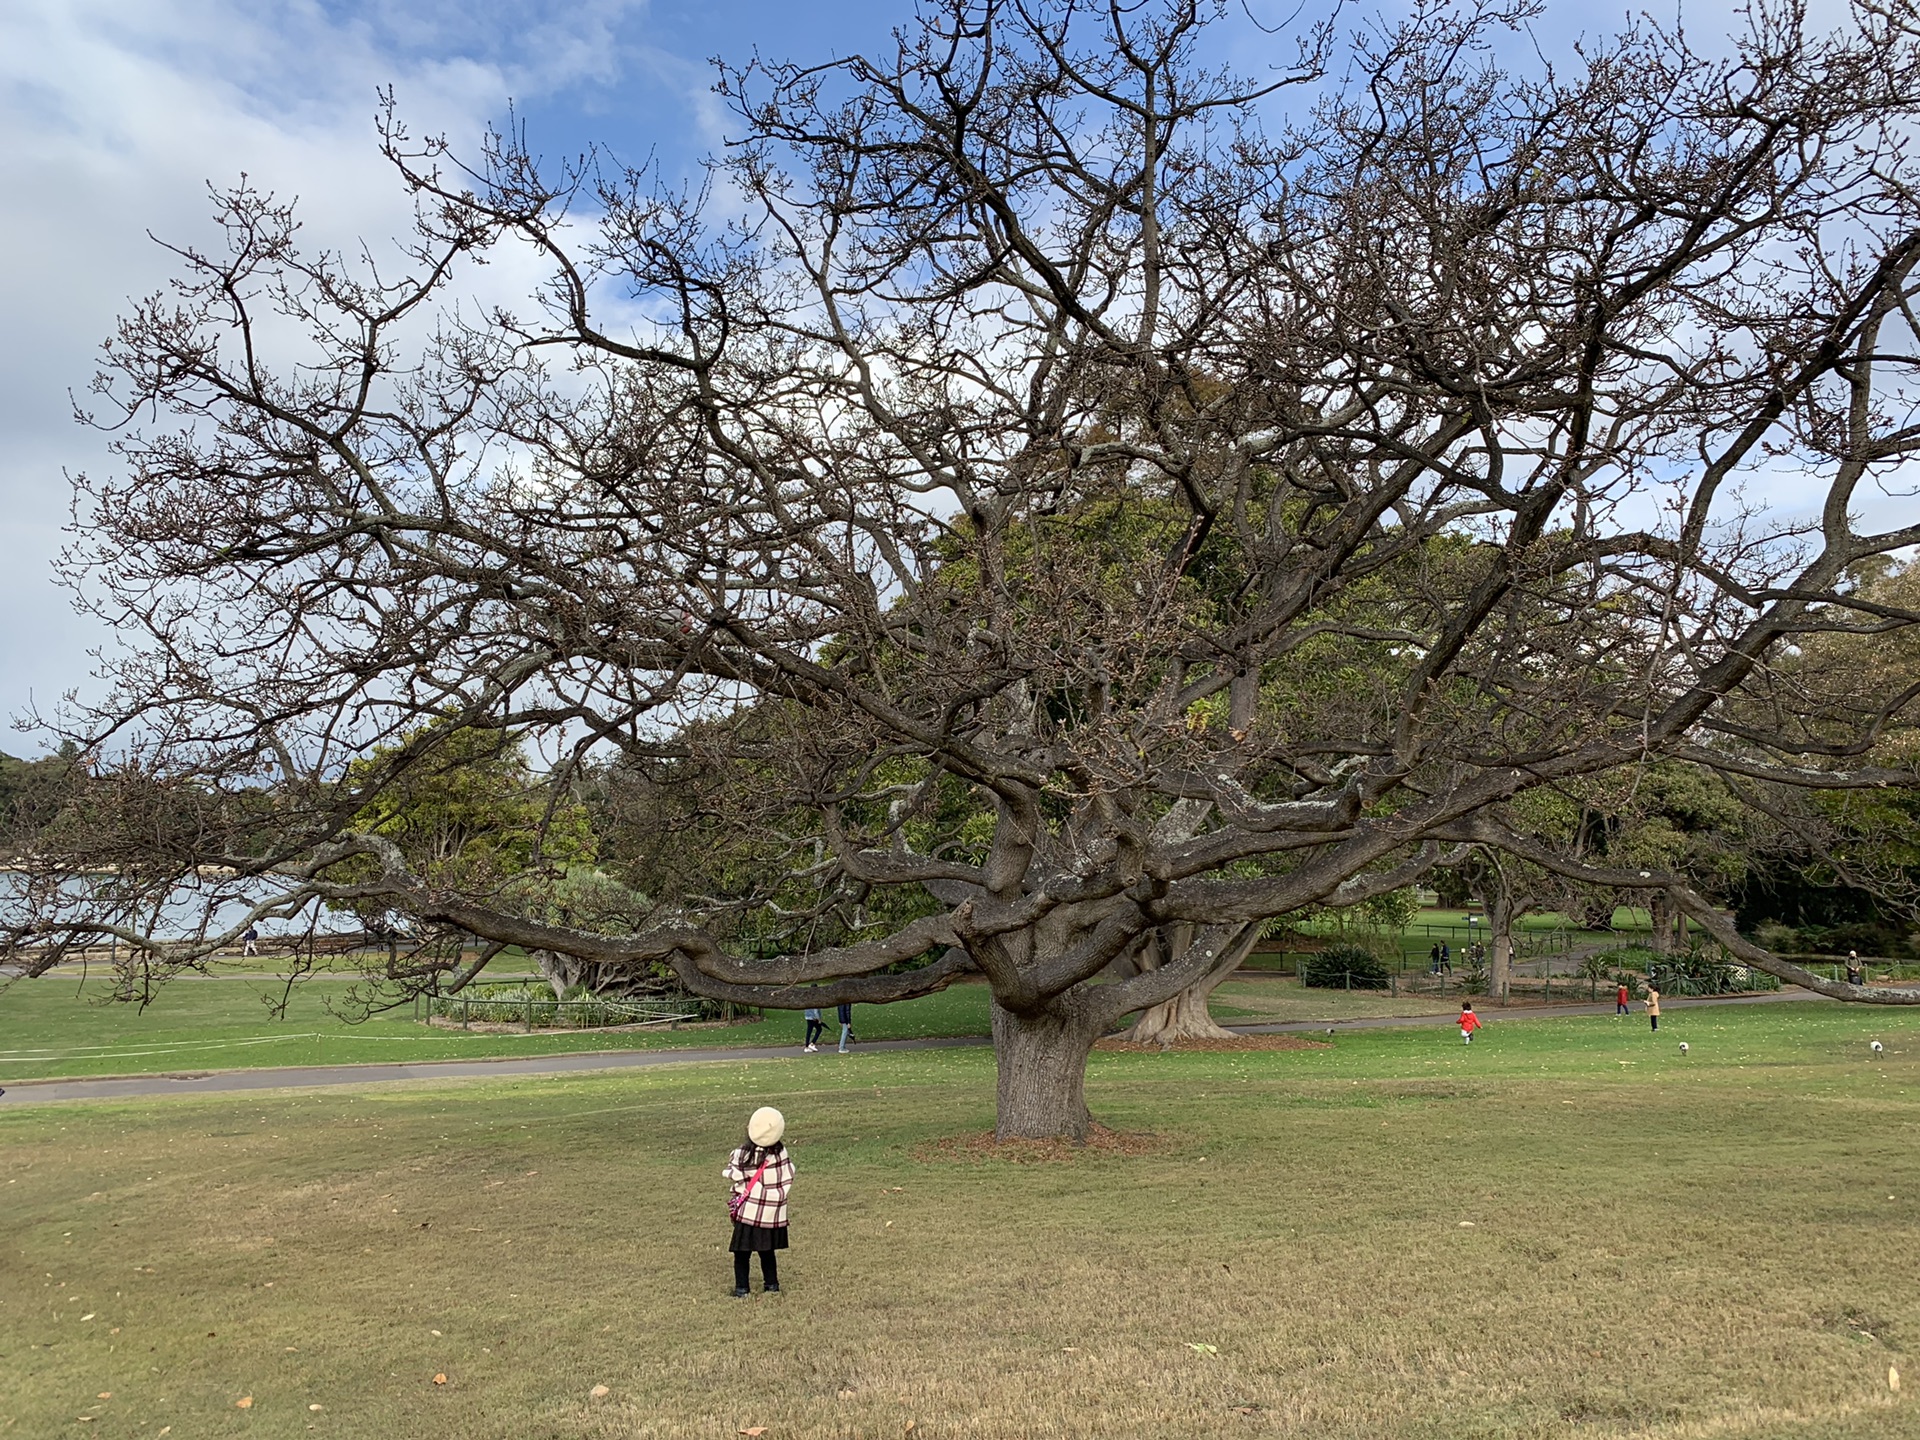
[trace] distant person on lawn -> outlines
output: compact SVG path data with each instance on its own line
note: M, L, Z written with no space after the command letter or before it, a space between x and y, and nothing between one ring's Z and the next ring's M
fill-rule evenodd
M1463 1043L1470 1044L1474 1033L1481 1027L1482 1022L1473 1009L1471 1002L1464 1002L1459 1021L1460 1030L1463 1038Z
M258 947L259 933L256 926L250 925L243 934L243 957L253 957L258 955Z
M1650 1027L1652 1031L1657 1032L1660 1015L1660 993L1650 980L1648 987L1645 1003L1646 1011L1650 1020Z
M776 1252L788 1248L788 1198L795 1171L793 1160L783 1143L784 1116L773 1107L760 1107L748 1120L746 1143L733 1151L722 1174L733 1183L729 1211L734 1225L730 1247L734 1263L734 1299L748 1296L751 1255L760 1254L764 1293L780 1293Z
M824 1024L820 1010L816 1007L811 1007L804 1010L804 1017L806 1024L804 1047L805 1052L810 1053L817 1051L817 1043L824 1033Z
M844 1054L848 1052L849 1046L854 1039L852 1027L852 1003L844 1002L838 1006L837 1016L840 1027L839 1053Z
M1630 1014L1629 997L1629 989L1624 980L1617 985L1616 998L1616 1017Z

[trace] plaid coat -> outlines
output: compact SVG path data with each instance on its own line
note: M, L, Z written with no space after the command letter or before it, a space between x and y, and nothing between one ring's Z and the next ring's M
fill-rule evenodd
M795 1173L795 1166L790 1152L782 1148L771 1160L738 1212L738 1223L766 1228L786 1227L788 1223L788 1197ZM767 1155L754 1146L744 1144L731 1154L723 1175L732 1182L730 1199L741 1195Z

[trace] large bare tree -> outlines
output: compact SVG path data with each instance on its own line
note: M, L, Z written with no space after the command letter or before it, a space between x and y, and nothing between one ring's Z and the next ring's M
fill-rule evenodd
M37 958L111 931L148 970L191 964L252 915L292 915L319 899L383 903L447 932L619 964L670 963L696 992L772 1007L912 997L975 971L991 986L1002 1136L1083 1135L1085 1055L1101 1032L1208 979L1259 920L1397 888L1475 844L1565 866L1498 818L1515 796L1669 758L1773 783L1842 788L1912 780L1868 758L1920 691L1835 674L1810 687L1775 664L1811 631L1901 629L1920 614L1853 595L1852 568L1920 541L1912 515L1872 529L1856 516L1920 441L1913 407L1920 185L1908 142L1920 73L1911 5L1863 2L1826 30L1789 4L1760 4L1719 59L1649 25L1588 48L1560 71L1503 72L1494 55L1523 9L1427 7L1399 26L1277 40L1246 77L1208 60L1226 7L1199 0L930 0L886 52L819 65L722 68L739 136L696 195L598 161L546 174L513 134L466 167L388 118L384 146L418 203L419 232L397 269L298 249L291 209L244 188L224 198L224 247L180 249L178 286L128 314L111 346L94 416L119 428L120 474L85 481L71 579L132 641L103 706L68 719L95 769L67 822L48 831L15 933ZM720 774L764 816L764 889L670 897L628 934L557 927L510 892L438 885L354 816L460 729L528 732L565 751L555 775L607 753L654 784ZM475 262L530 252L548 276L533 304L494 309L457 298ZM167 939L156 919L185 892L229 907ZM751 946L730 943L748 893L779 909ZM1753 964L1813 980L1726 933ZM1920 999L1817 982L1845 999ZM1583 875L1631 889L1666 876Z

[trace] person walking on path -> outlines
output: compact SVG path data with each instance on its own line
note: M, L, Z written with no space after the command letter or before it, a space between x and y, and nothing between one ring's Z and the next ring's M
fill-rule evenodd
M837 1016L840 1027L839 1053L844 1054L848 1052L849 1046L853 1040L851 1003L843 1002L838 1007Z
M1657 1032L1660 1015L1660 993L1650 981L1645 1002L1646 1012L1650 1020L1651 1031Z
M1449 944L1443 940L1440 945L1440 963L1443 973L1450 976L1452 972L1450 949Z
M1623 980L1617 984L1616 997L1616 1017L1630 1015L1628 984Z
M1441 974L1440 959L1440 946L1436 943L1430 949L1430 973L1437 978Z
M811 1007L804 1010L804 1018L806 1023L804 1050L807 1054L817 1052L817 1043L824 1033L824 1024L820 1010L816 1007Z
M1473 1009L1471 1002L1464 1002L1459 1021L1463 1042L1470 1045L1474 1032L1481 1028L1482 1023Z
M258 948L259 932L256 926L250 925L242 935L243 943L242 957L254 957L258 955Z
M1863 968L1860 964L1856 951L1850 949L1846 963L1847 983L1854 985L1861 985L1864 979Z
M748 1296L751 1256L760 1255L764 1294L780 1294L776 1252L788 1248L788 1199L795 1172L793 1159L783 1143L784 1117L777 1109L762 1106L749 1117L746 1142L732 1152L723 1173L733 1186L728 1209L734 1225L730 1247L734 1263L734 1299Z

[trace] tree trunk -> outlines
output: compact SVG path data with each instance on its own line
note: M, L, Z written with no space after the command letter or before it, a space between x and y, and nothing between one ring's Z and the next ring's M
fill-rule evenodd
M1219 982L1215 979L1188 988L1169 1000L1141 1011L1125 1037L1130 1043L1169 1045L1178 1040L1233 1038L1233 1033L1212 1020L1209 1007L1210 992Z
M546 980L553 992L556 1001L564 1000L566 992L578 978L580 962L550 950L537 950L530 952L538 971Z
M1211 993L1227 976L1240 967L1259 937L1259 927L1249 925L1233 943L1224 947L1219 962L1204 977L1170 999L1141 1011L1125 1037L1130 1043L1168 1045L1178 1040L1233 1038L1233 1033L1212 1020L1209 1007ZM1186 946L1192 944L1193 926L1178 926L1179 946L1166 963L1179 959Z
M1494 1002L1503 1004L1507 1002L1511 978L1513 945L1512 936L1513 906L1501 891L1495 897L1488 910L1489 927L1491 931L1490 958L1488 974L1488 995Z
M996 1139L1071 1139L1077 1143L1085 1141L1091 1121L1083 1095L1087 1058L1097 1034L1093 1025L1049 1011L1021 1015L1004 1009L996 1000L991 1005L992 1031L998 1072Z
M1655 890L1649 899L1651 932L1651 948L1655 953L1663 955L1671 953L1671 907L1665 890Z

